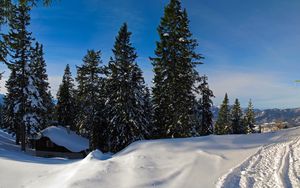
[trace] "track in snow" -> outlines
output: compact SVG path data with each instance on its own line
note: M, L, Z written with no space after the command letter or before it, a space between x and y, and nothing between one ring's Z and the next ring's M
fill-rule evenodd
M245 188L288 188L300 188L300 137L295 137L291 139L293 141L287 141L280 143L268 145L261 148L256 154L252 156L238 167L234 169L230 172L222 177L217 184L217 188L234 188L238 187Z

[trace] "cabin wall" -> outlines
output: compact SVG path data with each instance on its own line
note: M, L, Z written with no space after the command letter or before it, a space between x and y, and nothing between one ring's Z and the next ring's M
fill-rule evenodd
M43 151L60 152L68 152L73 153L64 147L60 146L59 146L54 143L47 137L44 137L40 138L41 139L35 141L35 149L38 151Z
M71 159L81 159L85 157L86 156L82 153L71 153L61 152L45 151L40 151L36 150L35 153L36 156L41 157L45 157L49 158L54 157L59 157Z
M35 152L32 154L41 157L60 157L72 159L80 159L85 157L87 153L83 152L73 152L62 146L60 146L54 143L47 137L43 137L35 141L35 144L34 142L35 148Z

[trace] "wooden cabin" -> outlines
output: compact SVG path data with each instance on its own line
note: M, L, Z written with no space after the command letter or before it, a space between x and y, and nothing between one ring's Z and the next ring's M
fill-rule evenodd
M89 143L88 139L82 137L76 134L75 132L71 131L67 128L60 126L52 126L47 128L40 132L34 140L35 155L42 157L61 157L73 159L82 158L86 157L89 147Z

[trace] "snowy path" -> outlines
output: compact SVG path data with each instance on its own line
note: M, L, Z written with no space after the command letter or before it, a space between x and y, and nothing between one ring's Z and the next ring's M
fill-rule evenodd
M252 156L238 167L234 169L230 172L222 177L217 184L217 187L222 188L236 188L234 187L248 188L252 187L257 188L262 188L260 187L269 188L292 188L300 188L300 137L294 137L287 139L290 141L286 141L279 143L273 144L262 147L256 154Z

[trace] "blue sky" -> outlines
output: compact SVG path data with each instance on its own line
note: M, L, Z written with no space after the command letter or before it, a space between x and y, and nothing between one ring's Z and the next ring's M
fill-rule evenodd
M279 0L192 0L184 0L183 5L187 10L191 21L190 26L192 32L199 43L197 51L205 56L204 64L197 68L201 74L208 75L210 85L216 96L214 103L218 106L224 97L225 92L228 92L231 102L236 98L240 99L242 106L246 106L249 99L253 100L254 106L258 108L281 108L300 107L300 86L293 81L300 78L300 26L299 22L300 16L300 0L294 0L285 1ZM32 12L32 22L30 29L37 40L44 44L47 67L53 94L55 95L62 76L65 65L70 63L74 77L76 72L75 65L80 65L87 49L101 50L103 62L106 63L111 55L111 50L116 35L122 23L127 22L132 33L132 41L139 55L138 62L143 70L146 81L150 86L153 75L151 62L147 58L154 55L155 43L158 39L157 28L165 5L169 2L165 0L112 0L108 1L100 0L61 0L48 7L37 7ZM4 92L2 79L2 92Z

